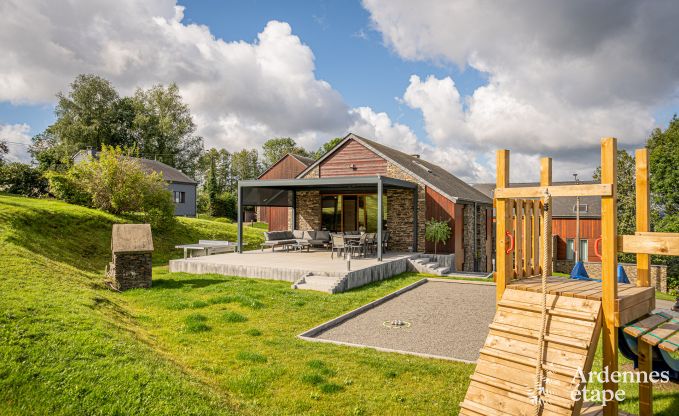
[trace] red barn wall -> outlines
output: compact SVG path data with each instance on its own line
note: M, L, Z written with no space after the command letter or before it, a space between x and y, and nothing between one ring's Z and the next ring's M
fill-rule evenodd
M426 187L426 215L425 213L426 220L432 219L441 220L448 220L452 231L450 239L445 244L439 243L437 250L438 253L453 253L455 250L455 229L456 229L454 220L455 216L455 203L451 201L444 196L429 187ZM426 240L426 252L430 253L434 253L434 243Z
M552 223L552 234L557 237L557 259L566 259L566 240L576 238L576 218L553 218ZM597 218L580 218L580 239L588 239L588 261L597 262L601 260L595 254L594 248L595 240L601 236L601 220Z
M353 140L349 140L340 148L320 164L320 177L350 176L387 175L387 161L376 154L361 144Z
M292 156L288 155L266 171L259 179L289 179L294 178L305 169L307 166ZM269 226L269 231L279 231L288 229L288 216L291 208L283 207L260 207L259 212L259 221L267 222Z

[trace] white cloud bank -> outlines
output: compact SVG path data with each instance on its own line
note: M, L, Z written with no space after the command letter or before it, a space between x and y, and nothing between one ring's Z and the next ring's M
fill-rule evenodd
M488 75L488 85L477 88L470 97L461 97L452 79L412 76L403 98L407 105L422 112L427 133L437 146L448 146L481 154L496 148L511 148L522 167L513 171L515 179L536 179L535 167L525 163L537 159L539 153L557 156L561 160L555 166L555 174L565 179L574 171L589 175L598 162L598 143L601 136L617 136L624 147L641 144L655 123L652 114L654 109L676 99L679 91L679 48L673 22L679 21L679 5L676 1L598 2L539 1L499 2L455 0L451 1L363 0L376 28L382 33L385 43L404 59L430 61L473 68ZM485 153L485 160L493 160L492 154ZM493 167L491 162L484 164L486 170Z
M26 124L0 124L0 140L7 142L9 153L3 157L6 162L17 162L30 163L31 157L28 151L28 146L31 142L30 130L30 126Z

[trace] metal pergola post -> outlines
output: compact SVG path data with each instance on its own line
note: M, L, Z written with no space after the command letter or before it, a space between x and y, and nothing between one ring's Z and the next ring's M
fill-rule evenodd
M296 190L292 190L292 205L291 209L292 219L292 229L295 230L297 229L296 208Z
M242 254L243 250L243 208L242 204L243 200L243 192L241 186L239 182L238 188L237 216L237 252Z
M377 242L378 240L377 249L377 257L378 261L382 261L383 237L383 185L381 177L378 177L377 186Z

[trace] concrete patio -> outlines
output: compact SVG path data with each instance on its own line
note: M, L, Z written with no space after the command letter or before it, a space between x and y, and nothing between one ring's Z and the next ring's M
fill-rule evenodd
M341 257L332 259L328 250L294 251L270 251L251 250L240 253L232 253L173 260L169 261L169 271L174 272L183 272L197 274L219 274L223 275L288 281L294 284L294 288L316 290L332 293L338 293L391 277L409 270L408 259L418 257L418 253L384 253L382 262L373 257L355 257L348 261Z

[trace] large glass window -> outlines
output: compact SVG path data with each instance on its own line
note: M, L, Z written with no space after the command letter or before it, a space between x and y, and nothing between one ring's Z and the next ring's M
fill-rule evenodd
M566 257L569 261L574 259L574 239L567 239L566 242Z
M580 247L579 256L581 261L586 262L588 261L588 240L584 239L580 239Z
M342 194L340 195L323 195L321 198L321 224L323 229L336 232L353 231L377 232L377 194ZM386 227L387 219L387 198L383 196L383 223Z

